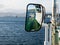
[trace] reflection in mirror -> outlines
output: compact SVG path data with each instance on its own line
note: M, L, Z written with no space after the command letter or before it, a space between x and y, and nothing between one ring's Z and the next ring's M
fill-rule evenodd
M37 8L36 6L36 20L37 20L40 25L42 21L42 7L39 7L39 4Z
M33 9L35 9L35 6L33 5L29 5L28 10Z
M25 25L25 30L29 32L37 31L41 29L42 23L42 6L38 4L30 4L28 5L27 6L26 16Z

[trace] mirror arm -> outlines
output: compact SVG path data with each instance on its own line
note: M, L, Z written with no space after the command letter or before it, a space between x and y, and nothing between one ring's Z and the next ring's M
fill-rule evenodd
M48 36L48 27L49 29L48 24L42 23L42 27L45 27L45 38L44 45L49 45Z
M49 25L45 23L42 23L42 27L45 27L45 38L44 45L51 45L51 32L52 28L51 30L51 24Z

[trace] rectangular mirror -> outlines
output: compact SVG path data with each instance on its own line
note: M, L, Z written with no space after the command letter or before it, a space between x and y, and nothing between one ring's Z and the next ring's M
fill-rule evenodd
M26 15L25 26L25 30L29 32L37 31L41 29L43 19L42 21L42 19L43 15L42 17L43 13L43 6L39 4L28 4L27 7Z

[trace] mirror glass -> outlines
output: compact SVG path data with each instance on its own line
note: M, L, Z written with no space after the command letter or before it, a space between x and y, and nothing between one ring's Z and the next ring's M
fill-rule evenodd
M35 5L31 4L27 6L26 16L25 25L25 30L29 32L37 31L41 29L42 23L42 7L39 5Z

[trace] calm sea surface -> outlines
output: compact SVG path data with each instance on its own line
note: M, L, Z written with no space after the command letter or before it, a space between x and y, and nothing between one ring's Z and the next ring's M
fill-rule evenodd
M7 17L3 17L3 19L1 16L0 21L0 45L43 45L44 43L44 35L45 31L44 33L44 27L42 27L42 29L40 31L36 32L26 32L25 29L25 18L21 17L16 17L18 18L14 17L9 17L11 18Z

